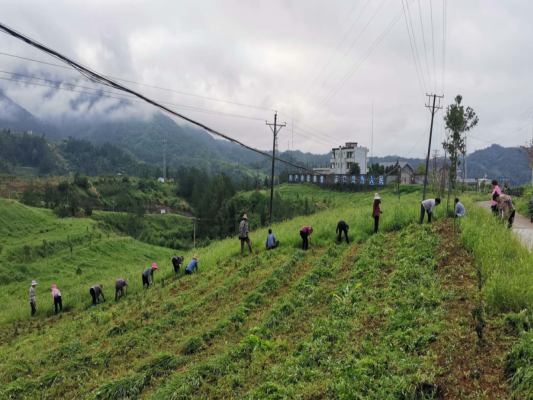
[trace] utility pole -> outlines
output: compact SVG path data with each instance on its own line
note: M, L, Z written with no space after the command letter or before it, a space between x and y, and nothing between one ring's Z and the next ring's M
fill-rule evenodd
M430 109L431 115L431 123L429 140L427 156L426 157L426 166L424 183L423 200L426 200L427 183L429 163L429 159L431 151L431 145L432 135L434 116L437 111L442 108L440 105L440 99L445 96L438 96L434 94L432 95L427 95L431 101L431 97L433 97L433 106L427 105L425 106ZM439 105L437 106L435 105L436 101L436 98L439 98Z
M397 169L397 181L398 197L399 202L400 200L400 185L401 173L401 169L399 164L399 160L397 158L397 165L396 163Z
M370 158L372 159L373 155L373 101L372 103L372 112L371 135L371 154ZM372 164L372 161L371 162Z
M266 125L270 126L273 133L273 150L272 161L271 182L271 186L270 209L270 226L273 222L273 200L274 180L275 158L276 142L276 138L278 133L282 127L286 126L286 124L280 125L277 124L277 112L275 112L274 123L270 123L266 122Z

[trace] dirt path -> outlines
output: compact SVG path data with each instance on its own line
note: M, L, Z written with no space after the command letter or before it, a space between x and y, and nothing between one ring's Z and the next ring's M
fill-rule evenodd
M517 213L515 219L513 226L513 230L517 233L521 240L524 245L529 247L529 248L533 249L533 223L526 217L522 215ZM491 201L484 201L482 202L477 202L476 204L490 211L491 211L490 205Z
M497 320L485 315L486 324L483 330L483 338L479 339L476 333L472 312L479 304L477 276L475 266L475 260L460 246L454 251L452 225L446 221L437 225L437 232L442 238L437 253L440 259L437 269L437 273L443 285L451 296L446 302L445 331L431 348L438 356L438 365L442 372L438 378L439 398L449 399L464 398L479 398L504 399L508 397L504 373L504 358L514 338L510 337Z

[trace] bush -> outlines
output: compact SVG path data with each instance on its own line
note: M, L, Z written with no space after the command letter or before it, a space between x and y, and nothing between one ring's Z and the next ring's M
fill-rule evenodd
M79 187L85 189L86 189L89 187L89 183L88 178L85 174L81 174L77 172L75 175L74 180L74 184Z

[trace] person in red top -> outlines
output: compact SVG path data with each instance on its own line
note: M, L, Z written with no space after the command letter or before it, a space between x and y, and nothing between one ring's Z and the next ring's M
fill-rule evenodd
M375 193L374 197L373 210L373 214L372 214L375 221L374 226L374 233L375 235L378 231L379 223L379 219L382 212L380 209L381 199L378 193Z
M311 235L313 232L313 231L312 227L306 226L305 226L301 228L300 233L301 237L303 241L302 248L303 250L307 250L309 245L308 239Z
M492 183L493 189L491 196L491 208L494 215L498 215L499 213L498 202L494 201L495 194L500 195L501 195L501 190L498 184L498 180L497 179L493 179L491 183Z

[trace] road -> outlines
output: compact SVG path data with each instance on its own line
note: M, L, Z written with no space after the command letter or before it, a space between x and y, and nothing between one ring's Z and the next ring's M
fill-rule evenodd
M517 213L514 220L513 229L520 238L520 239L524 245L529 247L529 248L533 249L533 223L526 217L522 215ZM475 203L488 210L491 211L490 205L491 201L484 201L483 202L479 202Z

